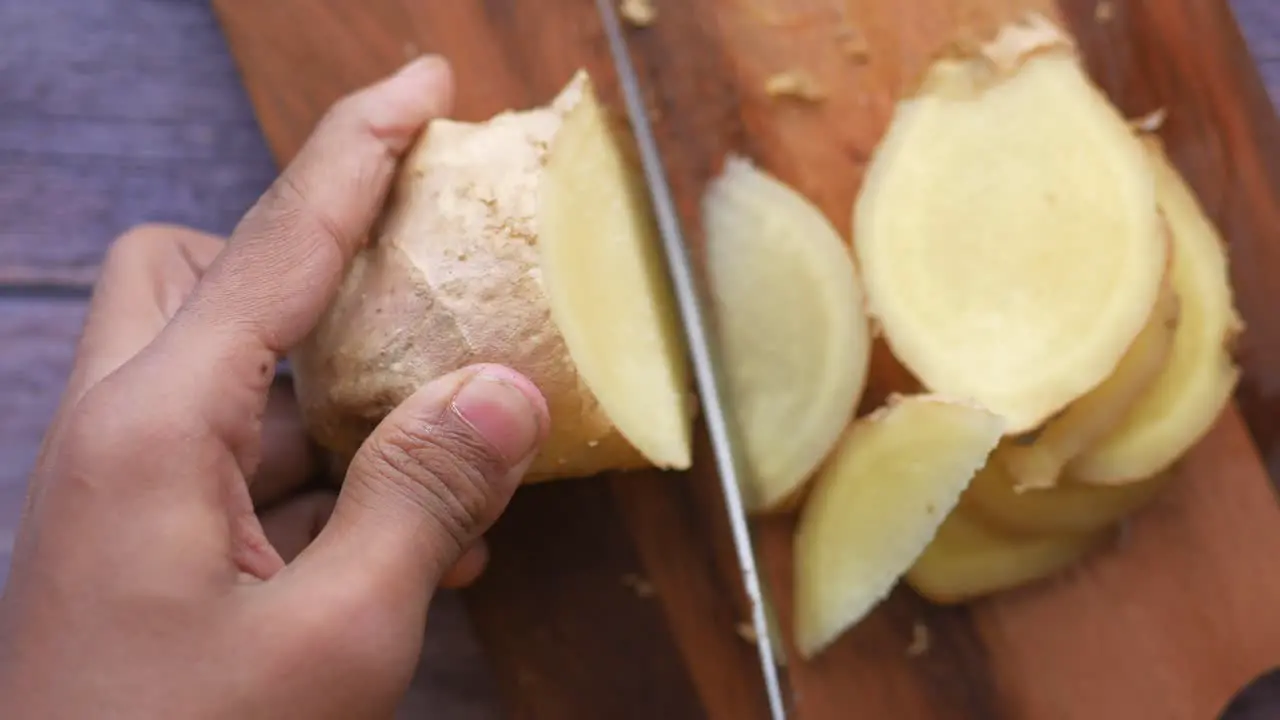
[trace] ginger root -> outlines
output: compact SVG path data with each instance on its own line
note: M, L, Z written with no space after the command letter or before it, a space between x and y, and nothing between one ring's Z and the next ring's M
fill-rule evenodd
M886 406L855 422L816 479L799 517L794 548L795 639L798 652L807 659L821 651L846 629L856 623L884 597L925 548L978 469L982 467L1005 430L1001 418L977 406L930 395L892 397Z
M502 113L482 123L434 120L405 159L375 237L355 258L336 298L311 335L291 355L298 398L308 430L321 445L348 458L383 416L428 380L478 361L502 363L528 376L547 397L551 419L550 436L532 465L529 481L643 467L686 468L691 464L691 402L682 350L651 249L656 247L642 188L613 139L586 73L579 72L547 106Z
M1165 486L1169 476L1162 474L1140 482L1114 486L1098 486L1084 484L1066 477L1050 488L1022 488L1001 463L994 459L978 473L959 502L973 517L982 519L992 526L1008 532L1020 534L1073 534L1093 532L1124 519L1152 501Z
M1179 301L1171 287L1166 287L1146 325L1110 376L1096 388L1077 400L1033 433L1034 439L1028 443L1019 438L1010 439L995 452L996 460L1005 465L1016 484L1022 488L1048 488L1055 485L1067 463L1094 445L1121 422L1127 412L1161 373L1171 352L1178 323Z
M852 420L867 379L872 341L856 271L847 247L819 209L798 193L739 157L731 157L705 194L702 205L709 287L715 313L717 342L726 368L729 398L743 442L746 466L742 499L750 511L787 509Z
M1170 163L1155 138L1147 141L1149 162L1154 169L1160 206L1167 218L1173 239L1172 284L1180 299L1181 313L1169 359L1160 375L1125 414L1119 426L1069 465L1069 473L1080 481L1106 485L1141 481L1167 469L1208 432L1230 400L1240 374L1232 355L1233 343L1244 327L1233 303L1225 244L1176 169Z
M905 575L905 581L919 594L937 604L951 604L963 602L1039 581L1065 569L1102 544L1111 534L1105 529L1088 533L1058 534L1020 537L1004 534L971 517L961 508L957 508L938 529L936 535Z
M890 350L930 391L972 399L1005 418L1010 435L1032 431L1110 376L1152 313L1165 271L1167 251L1149 163L1124 118L1090 81L1070 41L1044 20L1008 26L988 45L938 60L929 70L918 93L900 103L872 159L854 209L854 245L873 317L878 320Z

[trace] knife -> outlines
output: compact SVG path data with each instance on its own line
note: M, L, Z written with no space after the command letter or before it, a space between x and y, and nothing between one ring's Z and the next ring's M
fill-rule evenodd
M626 111L638 145L641 163L656 217L662 248L684 332L717 468L726 503L737 557L750 605L758 655L761 663L772 719L785 720L782 692L763 603L763 593L740 489L744 462L724 401L725 384L697 287L695 275L681 229L670 189L645 108L638 78L624 42L622 27L613 0L596 0L615 68L620 80Z

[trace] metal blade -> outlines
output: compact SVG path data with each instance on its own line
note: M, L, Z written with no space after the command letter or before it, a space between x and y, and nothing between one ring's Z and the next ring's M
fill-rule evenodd
M684 241L671 192L644 105L639 83L624 41L621 25L612 0L596 0L623 92L626 108L638 145L642 167L653 205L664 252L692 363L728 511L732 533L744 584L751 606L752 617L772 718L782 720L786 718L780 684L762 600L763 593L757 570L746 514L741 498L740 483L744 463L725 408L723 375L719 370L687 247Z

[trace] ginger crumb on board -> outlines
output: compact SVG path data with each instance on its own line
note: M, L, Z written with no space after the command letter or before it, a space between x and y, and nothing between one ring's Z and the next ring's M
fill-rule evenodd
M764 89L769 96L777 98L787 97L810 102L818 102L824 100L826 96L823 89L816 80L806 73L796 70L789 70L773 74L765 82Z
M928 652L930 645L930 636L928 626L921 621L917 620L913 623L912 632L912 639L906 650L907 657L918 657L923 655Z
M758 643L759 638L753 624L746 622L740 622L735 627L737 634L745 641L754 644Z
M1161 107L1143 116L1136 118L1129 123L1136 130L1143 133L1153 133L1159 130L1163 126L1168 114L1167 108Z
M621 0L619 7L620 14L628 23L636 27L648 27L656 21L657 12L651 0Z
M1114 544L1117 549L1122 549L1128 545L1131 539L1132 531L1132 524L1130 519L1127 518L1117 523L1115 530L1115 535Z
M628 573L622 577L622 583L631 589L638 597L643 598L652 597L655 593L655 589L651 583L637 574L633 573Z
M1113 19L1115 9L1112 0L1099 0L1095 7L1094 16L1096 22L1100 24L1106 23Z
M854 62L860 64L867 62L870 58L870 52L868 43L865 37L858 33L851 27L844 23L837 26L836 38L840 51L845 57Z

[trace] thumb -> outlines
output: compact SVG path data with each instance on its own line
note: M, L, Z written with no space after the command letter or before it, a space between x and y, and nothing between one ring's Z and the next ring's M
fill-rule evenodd
M375 429L354 456L328 525L293 565L296 575L322 574L325 583L339 583L362 594L371 593L381 606L421 616L441 578L502 513L547 433L549 418L545 399L529 380L509 369L494 365L471 366L432 381L392 411Z

